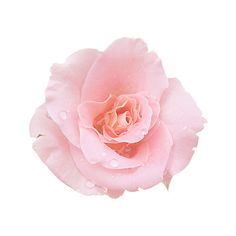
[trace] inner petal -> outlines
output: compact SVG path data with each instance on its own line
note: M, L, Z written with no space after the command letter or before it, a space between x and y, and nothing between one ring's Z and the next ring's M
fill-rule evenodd
M143 94L131 94L127 95L121 95L115 98L114 102L109 107L107 106L108 109L99 114L94 118L93 127L96 131L102 140L106 143L116 143L120 142L135 143L141 141L148 132L149 131L153 113L152 108L149 103L148 97Z
M95 119L94 126L100 133L104 135L104 131L106 132L106 136L111 134L113 138L127 132L129 127L130 126L135 123L140 119L140 107L137 102L135 98L131 98L127 96L119 96L114 103L112 108L108 111L103 114L98 115Z
M127 128L130 124L130 122L132 119L130 116L129 112L127 111L119 115L118 116L117 121L114 127L116 131L121 131L119 130L127 131Z
M137 148L139 144L138 143L134 144L125 143L121 143L113 144L111 143L106 145L108 146L112 149L117 153L122 156L129 158L131 158L135 156L137 152Z

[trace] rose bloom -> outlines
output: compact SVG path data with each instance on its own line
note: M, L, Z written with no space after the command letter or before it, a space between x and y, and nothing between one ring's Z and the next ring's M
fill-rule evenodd
M205 121L191 96L184 89L178 79L167 79L160 60L156 54L148 51L146 44L140 39L121 38L115 41L103 52L92 49L81 50L69 56L64 64L54 64L51 69L51 76L46 91L46 102L36 110L30 125L31 136L36 138L33 147L41 159L58 178L77 191L87 195L100 194L106 194L114 198L122 195L125 190L132 191L149 188L161 182L168 185L172 176L181 171L190 161L198 141L197 133L202 129Z

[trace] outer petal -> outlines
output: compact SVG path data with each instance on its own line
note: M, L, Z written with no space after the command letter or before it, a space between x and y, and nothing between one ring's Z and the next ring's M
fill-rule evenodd
M163 70L160 60L155 53L148 53L146 44L141 39L135 39L121 38L123 39L116 40L103 54L95 63L89 72L82 90L82 101L86 100L103 101L111 94L117 95L135 93L142 91L147 91L147 93L156 97L159 99L163 91L168 85L168 81Z
M179 172L188 165L194 152L193 148L197 146L198 141L198 137L196 134L196 132L190 129L186 129L184 130L179 130L179 132L176 131L172 133L173 143L174 141L173 147L170 153L170 155L166 169L166 172L167 176L172 176L178 173Z
M180 82L176 79L169 79L169 88L165 92L161 100L161 109L160 118L168 127L172 135L174 144L171 152L170 157L166 171L168 175L172 175L172 176L182 170L189 162L193 154L193 149L197 144L198 138L196 133L200 131L203 127L205 120L201 115L201 111L199 110L191 96L184 90Z
M149 102L149 106L151 107L152 111L152 115L151 124L149 128L150 129L158 122L160 110L160 106L159 102L155 101L154 101L152 97L147 97L147 98Z
M145 144L147 144L149 148L149 158L147 162L144 166L137 168L126 169L120 170L108 169L103 167L99 165L92 165L83 157L78 149L71 145L71 152L75 162L77 166L83 174L94 181L99 185L104 186L111 189L135 191L139 188L149 188L163 180L163 175L169 155L169 153L172 144L172 140L167 128L162 124L158 125L160 126L155 126L149 134L146 140Z
M87 195L96 194L104 194L104 189L100 187L96 186L82 175L75 165L68 148L68 142L62 134L54 122L48 117L45 105L43 105L37 109L35 114L31 120L30 129L31 136L37 138L33 145L34 150L36 151L41 159L56 176L66 184L71 187L75 190Z
M78 121L77 107L80 101L81 89L83 83L91 66L100 54L97 50L91 49L85 49L73 54L68 58L64 64L57 64L52 67L52 76L47 88L46 93L46 103L48 112L50 116L57 124L60 128L63 133L71 143L79 147L79 138Z

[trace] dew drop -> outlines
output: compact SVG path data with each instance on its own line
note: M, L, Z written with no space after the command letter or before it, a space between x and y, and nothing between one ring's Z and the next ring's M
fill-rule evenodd
M114 159L110 161L110 165L113 167L118 167L119 165L118 161Z
M144 129L142 129L141 132L144 136L145 135L147 134L147 131Z
M88 188L92 188L96 186L95 185L93 182L89 181L88 182L87 180L86 185Z
M100 154L104 157L108 155L107 154L106 152L102 152L102 154Z
M59 115L62 120L66 120L67 118L67 112L63 111L61 111Z

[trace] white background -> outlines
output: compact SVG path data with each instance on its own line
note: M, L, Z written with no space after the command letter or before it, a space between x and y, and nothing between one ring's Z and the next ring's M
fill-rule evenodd
M236 235L236 182L236 111L236 7L233 0L211 1L207 0L201 1L182 0L178 1L137 1L125 0L113 1L109 0L59 1L24 1L0 0L0 128L1 150L0 167L0 235L6 236L11 235L84 235L179 235L183 236L214 235ZM208 122L200 137L199 145L193 159L188 167L174 178L168 192L161 184L151 189L135 193L126 193L117 200L98 196L86 197L72 190L57 179L40 160L30 147L33 140L29 138L28 127L30 119L36 107L44 101L44 92L49 76L49 68L53 62L62 62L67 56L81 48L91 47L103 50L114 40L122 36L144 38L150 49L156 51L162 59L168 77L178 77L197 102Z

